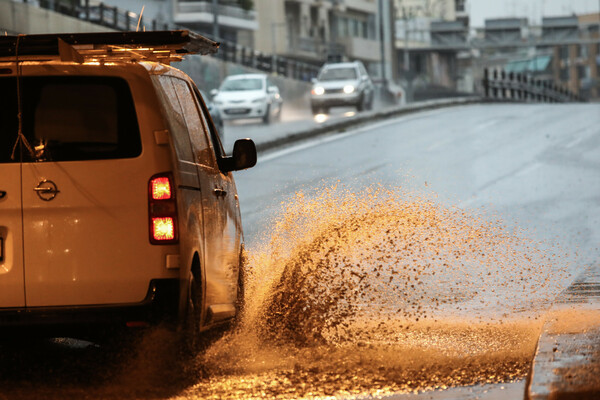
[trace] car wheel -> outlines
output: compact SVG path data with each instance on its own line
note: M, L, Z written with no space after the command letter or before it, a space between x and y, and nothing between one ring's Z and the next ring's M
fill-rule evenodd
M192 268L188 281L188 288L186 309L182 325L180 328L182 345L182 349L186 356L192 356L198 353L202 346L202 342L200 334L201 320L201 293L200 282L198 278L199 273L198 268Z
M371 96L370 94L368 102L366 106L366 110L371 110L373 109L374 97L374 96L371 92Z
M271 119L271 111L270 106L267 106L267 108L265 114L262 119L262 122L265 124L269 124Z
M364 94L362 94L357 104L356 103L356 108L358 112L365 110L366 105L365 104L365 98Z

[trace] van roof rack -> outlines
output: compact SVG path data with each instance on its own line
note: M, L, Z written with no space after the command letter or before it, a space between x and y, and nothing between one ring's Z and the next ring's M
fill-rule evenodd
M80 62L103 62L126 61L134 62L145 61L153 61L165 64L182 60L185 54L215 54L220 44L188 30L174 30L172 31L126 32L45 34L10 36L0 36L0 60L8 59L13 62L18 57L19 61L41 61L54 60Z

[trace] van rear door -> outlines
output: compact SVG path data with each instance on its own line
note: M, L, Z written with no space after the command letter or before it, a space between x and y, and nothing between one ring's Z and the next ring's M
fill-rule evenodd
M21 178L20 147L15 148L18 127L17 118L17 108L16 79L4 76L0 81L0 128L0 308L24 307L25 303L24 292L21 199Z
M139 130L131 93L126 81L118 77L49 76L23 78L23 103L27 124L24 129L35 154L25 154L22 165L23 241L25 260L26 307L126 303L143 301L148 289L148 276L140 272L141 257L148 246L147 203L147 180L127 178L143 174L139 157L142 151Z

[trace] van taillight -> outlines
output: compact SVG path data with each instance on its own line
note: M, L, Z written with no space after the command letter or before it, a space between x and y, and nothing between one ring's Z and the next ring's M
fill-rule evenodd
M150 242L153 244L173 244L178 242L178 234L177 211L175 192L173 184L173 177L171 173L162 173L152 177L149 182L149 196L148 194Z
M172 195L171 192L171 185L169 177L158 177L151 180L151 194L153 200L166 200L170 199Z

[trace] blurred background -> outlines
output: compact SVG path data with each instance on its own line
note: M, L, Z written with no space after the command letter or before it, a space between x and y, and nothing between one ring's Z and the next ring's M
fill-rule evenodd
M279 88L287 104L306 104L311 81L325 62L363 61L377 88L378 99L391 103L401 103L438 98L481 94L484 68L502 68L507 72L524 74L565 88L586 100L597 101L600 97L600 0L510 0L493 2L480 0L122 0L0 0L0 29L4 34L128 30L190 29L221 42L219 53L212 58L189 57L177 67L187 72L205 92L215 89L226 76L258 70L269 73Z

